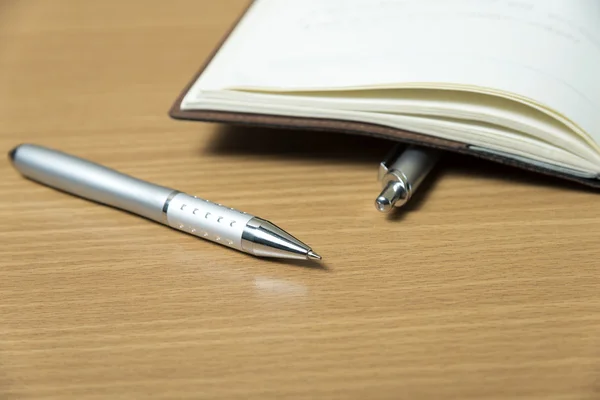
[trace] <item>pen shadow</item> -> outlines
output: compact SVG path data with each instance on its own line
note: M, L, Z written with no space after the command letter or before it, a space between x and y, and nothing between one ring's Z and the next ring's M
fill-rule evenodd
M283 129L250 127L239 125L219 125L208 146L201 151L216 155L265 158L281 160L298 159L315 160L326 159L330 162L344 164L363 164L372 166L374 176L380 163L395 142L370 136L316 131L302 131ZM405 213L418 210L425 202L437 183L449 176L484 178L489 181L520 184L535 187L552 187L597 194L598 190L568 180L533 172L468 155L446 152L411 200L398 212L390 212L390 218L401 219Z
M318 262L306 260L285 259L263 258L263 260L261 261L279 264L284 264L288 266L307 269L312 270L326 272L330 272L331 270L323 260Z

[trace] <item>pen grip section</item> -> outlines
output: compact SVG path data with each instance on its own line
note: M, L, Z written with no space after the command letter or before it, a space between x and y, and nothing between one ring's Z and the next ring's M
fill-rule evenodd
M245 226L254 216L228 207L182 193L179 193L172 198L168 205L166 213L169 226L204 239L206 239L225 246L234 248L243 252L241 241Z

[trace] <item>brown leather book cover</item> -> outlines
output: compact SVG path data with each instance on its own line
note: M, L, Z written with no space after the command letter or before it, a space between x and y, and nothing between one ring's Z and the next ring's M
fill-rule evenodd
M188 120L281 129L329 131L341 133L364 135L383 138L407 144L416 144L426 147L430 147L452 152L466 154L499 163L546 175L561 178L595 188L600 188L600 180L579 177L493 154L484 153L470 149L466 143L447 140L426 135L376 124L341 120L261 114L216 111L212 110L182 110L180 106L184 97L225 42L252 3L250 0L248 7L235 22L215 48L206 61L181 92L173 104L169 112L169 117L180 120Z

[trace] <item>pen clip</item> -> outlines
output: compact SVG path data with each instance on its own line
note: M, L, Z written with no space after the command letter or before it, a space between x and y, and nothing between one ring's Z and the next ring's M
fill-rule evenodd
M401 151L403 146L399 143L391 149L380 164L378 171L378 181L382 181L385 175L388 173L391 166L397 159L401 155L402 151Z

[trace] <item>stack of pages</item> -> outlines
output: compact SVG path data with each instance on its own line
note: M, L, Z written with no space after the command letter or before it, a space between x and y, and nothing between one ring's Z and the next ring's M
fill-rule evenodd
M496 161L600 187L600 0L255 0L176 101L169 114L174 118L372 135L475 155Z

